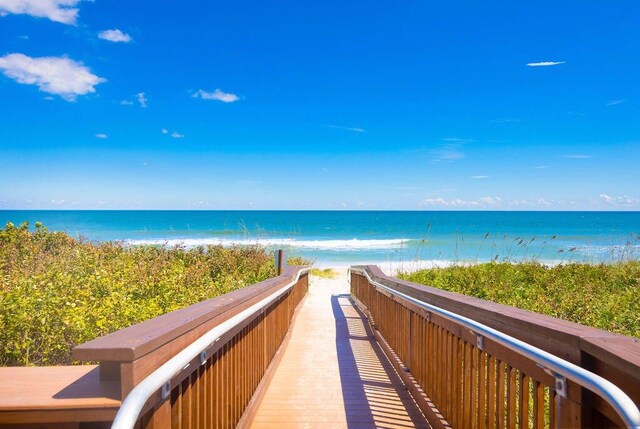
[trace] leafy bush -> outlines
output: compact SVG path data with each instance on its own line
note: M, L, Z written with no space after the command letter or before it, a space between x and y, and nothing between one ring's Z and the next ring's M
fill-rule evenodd
M55 365L71 363L70 350L76 345L170 311L258 282L275 275L272 255L260 247L230 247L212 246L190 249L143 246L131 247L116 242L92 243L74 239L65 233L48 231L38 223L34 232L30 232L27 223L17 227L10 223L0 230L0 366L27 365Z
M572 263L549 267L533 262L513 264L509 263L490 263L468 266L458 266L425 270L412 273L404 273L399 276L410 281L540 313L609 331L640 338L640 261L627 261L617 263L596 265L580 263Z

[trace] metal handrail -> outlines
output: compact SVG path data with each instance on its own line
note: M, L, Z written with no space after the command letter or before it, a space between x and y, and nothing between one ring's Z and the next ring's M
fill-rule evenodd
M113 429L129 429L133 428L147 400L156 392L163 389L163 393L168 394L165 388L166 383L188 366L188 365L222 336L247 319L253 314L268 307L273 302L294 286L298 281L301 275L310 272L310 267L299 270L294 280L290 282L272 294L218 325L207 332L150 374L133 388L122 403L111 427Z
M597 394L608 402L621 418L625 425L631 428L640 428L640 410L627 394L618 387L604 378L581 367L518 339L476 321L436 306L429 304L398 291L372 279L364 268L349 267L348 271L363 274L371 284L386 291L391 294L402 298L417 306L468 328L476 334L489 338L515 352L523 355L537 363L541 367L553 373L557 381L559 376L564 377Z

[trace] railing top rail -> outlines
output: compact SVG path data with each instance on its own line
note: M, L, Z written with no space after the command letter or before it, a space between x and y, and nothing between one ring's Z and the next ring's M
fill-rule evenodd
M517 353L525 356L547 370L551 371L554 376L562 376L599 395L613 408L627 426L633 428L640 428L640 410L627 394L618 387L604 378L566 360L474 320L415 298L374 280L364 267L351 267L348 272L354 272L365 276L369 283L426 310L467 328L477 335L481 335L498 343Z
M128 429L133 428L145 404L153 394L162 389L168 392L163 386L200 356L201 364L207 357L200 354L218 340L222 336L258 312L263 311L297 283L301 275L308 273L311 268L297 268L296 275L293 279L266 297L208 331L154 371L134 387L124 400L112 425L112 429Z

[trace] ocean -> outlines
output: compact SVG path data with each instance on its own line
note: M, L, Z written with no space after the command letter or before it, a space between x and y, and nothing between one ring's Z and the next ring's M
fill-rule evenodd
M291 256L302 256L312 260L320 267L342 267L354 264L378 264L388 271L397 268L405 269L491 261L515 261L534 260L548 264L570 261L597 263L640 258L640 212L413 211L16 211L0 211L0 221L18 224L27 220L32 226L39 220L50 230L65 231L72 236L94 241L117 240L133 245L195 246L213 244L231 245L240 244L261 244L273 249L282 248Z

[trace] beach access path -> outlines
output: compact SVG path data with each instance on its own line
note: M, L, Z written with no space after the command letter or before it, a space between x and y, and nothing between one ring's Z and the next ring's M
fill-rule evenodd
M366 317L351 302L346 270L340 270L336 279L328 279L312 276L308 295L302 303L292 327L291 336L278 366L259 405L251 428L296 428L305 427L358 428L382 427L387 428L429 428L428 424L394 369L376 342Z

